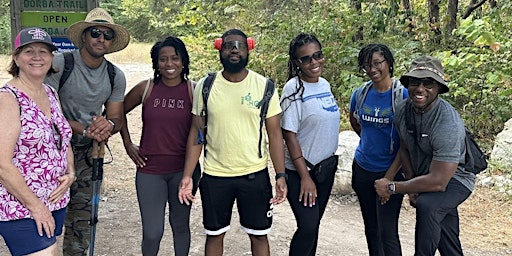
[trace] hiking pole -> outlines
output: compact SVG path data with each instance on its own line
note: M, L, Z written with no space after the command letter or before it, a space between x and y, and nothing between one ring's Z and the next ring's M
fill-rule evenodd
M98 221L98 209L101 191L101 186L103 174L103 159L105 151L105 142L98 142L94 139L93 144L92 157L93 161L92 166L92 189L91 208L91 212L90 227L91 225L90 235L89 256L94 256L94 245L95 241L96 225Z

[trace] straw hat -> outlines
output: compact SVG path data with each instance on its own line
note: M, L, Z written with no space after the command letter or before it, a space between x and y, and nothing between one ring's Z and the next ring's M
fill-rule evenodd
M440 60L437 58L430 56L422 56L412 61L411 70L400 78L401 83L407 88L409 84L409 78L429 78L433 79L438 82L441 86L439 93L440 95L449 91L449 88L444 78L444 70Z
M130 40L130 35L127 29L122 26L115 24L111 16L107 11L103 9L98 7L90 11L87 15L84 21L80 21L73 24L68 28L67 33L68 37L74 45L80 49L83 44L81 36L82 36L84 30L90 27L95 26L102 26L107 27L113 30L116 35L112 41L111 45L106 53L110 53L119 51L125 48L128 44Z

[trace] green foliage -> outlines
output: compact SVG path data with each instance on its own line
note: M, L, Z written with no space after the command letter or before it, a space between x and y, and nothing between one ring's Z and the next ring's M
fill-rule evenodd
M5 11L0 15L0 54L10 54L12 48L11 37L11 32L10 11L10 5L9 0L0 0L0 9L1 9Z
M447 1L440 1L440 21L434 24L429 23L427 0L411 0L411 10L405 11L400 0L383 0L361 1L361 9L357 10L350 6L350 1L301 0L219 1L184 0L180 1L150 0L109 0L119 11L118 21L129 27L135 40L153 43L158 39L170 34L181 36L192 53L192 78L198 78L209 72L220 69L217 52L212 48L213 40L228 28L239 28L255 39L258 47L250 53L250 68L274 79L279 86L283 86L287 78L288 50L289 43L299 32L314 33L320 40L327 58L323 76L329 80L344 116L348 115L348 104L352 90L368 79L365 75L360 73L357 66L357 55L361 47L369 43L384 43L392 49L395 57L395 76L399 76L407 71L413 58L427 54L442 58L451 92L443 96L457 108L470 128L481 138L490 140L502 129L504 122L512 117L510 111L512 90L510 82L512 57L510 44L512 19L507 13L512 13L512 4L505 2L491 10L487 4L474 12L474 16L464 20L459 19L457 28L446 41L436 43L433 28L443 28L448 21L447 10ZM469 4L469 0L461 0L459 4L459 17ZM488 125L488 120L494 120L494 125Z
M287 77L288 49L290 41L300 32L314 33L321 41L326 58L326 63L323 76L330 82L342 112L343 117L347 117L349 100L353 89L369 78L358 71L357 58L359 50L368 43L384 43L392 49L395 59L395 76L399 76L407 71L413 58L427 54L442 58L451 92L442 96L455 106L470 128L484 141L492 141L494 137L503 127L504 122L512 117L512 86L510 80L512 73L512 45L509 41L512 35L512 1L498 1L498 7L493 9L486 3L465 20L459 19L471 0L460 0L457 28L441 41L437 41L433 29L444 28L448 20L447 1L439 1L440 15L438 23L429 24L427 0L410 0L411 9L406 11L399 0L361 0L361 9L356 9L346 0L260 0L256 1L214 0L101 0L101 6L109 10L116 22L125 26L130 30L133 40L152 44L158 40L170 35L178 36L184 40L191 55L191 77L196 80L208 73L221 68L218 58L218 53L213 47L213 40L229 28L239 28L256 40L256 49L250 52L249 68L274 79L280 88L285 84ZM10 40L9 13L4 11L0 18L0 52L10 52ZM9 0L0 0L0 4L6 11L9 7ZM491 126L488 120L494 121Z
M468 124L481 136L488 138L492 135L502 130L504 123L512 117L510 110L512 106L510 94L512 90L510 79L512 69L509 64L512 60L510 49L511 45L508 41L509 35L498 33L493 23L499 20L490 16L483 19L474 19L470 17L462 21L459 27L453 34L461 43L457 50L441 52L444 61L446 72L451 75L450 82L452 101ZM490 126L486 120L494 120L494 124ZM504 42L503 46L498 42Z

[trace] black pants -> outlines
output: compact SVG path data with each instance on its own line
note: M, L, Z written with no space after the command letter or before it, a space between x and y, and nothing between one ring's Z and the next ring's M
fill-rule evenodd
M300 177L296 171L287 169L286 172L289 176L287 184L288 188L287 198L296 219L297 227L291 242L289 256L314 256L316 252L320 222L326 208L331 192L334 181L334 176L337 168L335 165L332 170L325 170L327 171L325 180L321 183L317 181L311 171L310 174L316 186L317 194L316 203L312 207L304 206L303 202L299 202L299 197L301 186L301 181Z
M469 197L472 192L458 181L452 178L448 184L444 192L436 192L422 193L418 196L416 204L416 221L415 244L415 256L434 256L437 248L442 256L458 256L463 254L459 237L459 220L457 207Z
M370 256L398 256L402 255L401 246L398 231L398 221L403 198L404 194L396 194L391 196L389 201L385 204L381 205L380 200L374 188L374 181L384 177L385 172L370 172L365 170L353 160L352 171L352 187L357 194L365 227L365 234L367 241L368 248ZM403 180L402 172L399 172L394 180Z

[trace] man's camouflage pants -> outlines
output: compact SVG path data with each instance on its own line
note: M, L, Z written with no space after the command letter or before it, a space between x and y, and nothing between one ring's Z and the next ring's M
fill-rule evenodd
M65 221L65 229L63 245L63 256L83 256L87 255L90 242L90 229L91 207L92 185L91 177L92 175L92 161L90 158L92 148L81 150L82 151L74 149L74 163L77 179L70 188L70 193L71 199L67 207L67 213Z

